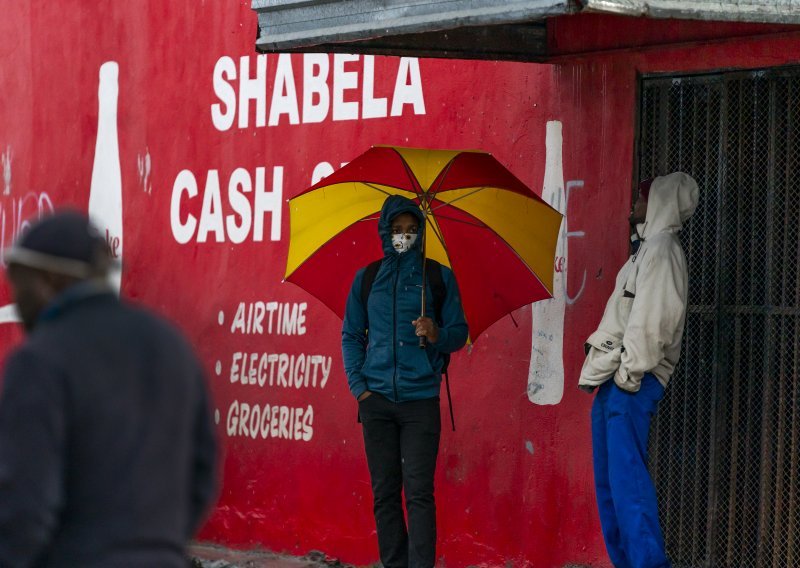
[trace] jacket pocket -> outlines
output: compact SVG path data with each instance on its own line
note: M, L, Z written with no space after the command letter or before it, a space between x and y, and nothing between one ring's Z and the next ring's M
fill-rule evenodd
M429 378L435 374L433 369L426 349L421 349L418 345L418 341L402 343L404 344L398 347L398 368L400 377L412 381L418 379Z
M614 375L620 365L622 348L622 336L602 330L597 330L586 341L589 349L581 371L579 384L588 385L596 385L604 382Z
M392 355L389 346L372 346L367 350L364 363L361 370L362 375L366 378L371 379L385 379L387 375L391 375L393 368Z

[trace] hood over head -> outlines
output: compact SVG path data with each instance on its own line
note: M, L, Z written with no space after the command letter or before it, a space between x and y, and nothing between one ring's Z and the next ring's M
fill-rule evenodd
M378 225L378 230L382 243L383 250L385 255L393 254L397 254L392 245L392 236L391 225L394 218L403 213L409 213L413 215L418 219L419 225L419 234L421 235L424 230L425 224L425 218L418 204L415 202L403 196L397 195L391 195L385 201L382 207ZM412 249L419 249L422 239L418 238Z
M686 173L680 172L675 172L667 175L658 177L653 180L649 190L646 220L639 232L644 239L661 232L678 232L695 211L699 200L699 189L696 181Z

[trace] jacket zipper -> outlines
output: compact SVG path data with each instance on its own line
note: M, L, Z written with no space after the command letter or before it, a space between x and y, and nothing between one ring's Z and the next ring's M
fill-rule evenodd
M393 357L394 361L393 380L393 386L395 402L398 402L398 398L397 383L396 379L397 375L397 355L396 351L397 341L396 319L397 301L397 286L399 278L400 267L400 263L398 258L393 289Z
M644 246L645 242L645 238L643 236L639 235L640 244L633 256L632 263L635 263L641 250L642 246ZM646 229L647 222L645 221L642 231L644 233ZM638 230L637 233L638 235Z

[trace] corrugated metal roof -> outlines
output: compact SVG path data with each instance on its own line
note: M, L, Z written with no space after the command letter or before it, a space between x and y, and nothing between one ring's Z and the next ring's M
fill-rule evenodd
M586 10L633 16L647 16L655 18L673 18L705 20L796 24L800 23L800 0L583 0Z
M800 24L800 0L455 0L252 0L252 7L258 14L259 33L255 48L262 52L292 52L303 51L342 52L456 58L539 61L548 59L546 18L581 11L610 13L633 16L769 23Z
M260 51L307 51L314 50L335 51L334 46L359 41L359 52L413 51L414 47L428 48L426 55L450 56L447 52L460 53L465 50L452 44L476 42L486 33L482 26L525 24L521 28L509 27L498 29L512 35L513 51L544 48L542 26L532 26L531 22L547 17L569 13L575 0L529 0L525 1L469 0L252 0L252 8L258 13L259 33L256 48ZM473 56L481 56L481 45L472 45ZM446 31L458 28L464 29L455 35ZM494 51L509 52L506 48L501 47ZM380 38L395 38L388 43Z

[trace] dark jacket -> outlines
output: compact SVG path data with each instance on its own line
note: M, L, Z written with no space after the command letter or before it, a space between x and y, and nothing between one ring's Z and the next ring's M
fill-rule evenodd
M46 310L28 339L7 361L0 404L0 567L186 567L185 544L194 533L215 491L215 444L203 372L189 345L168 325L148 313L121 303L113 294L84 283L71 288Z
M398 214L411 213L419 219L420 236L425 227L422 213L415 203L403 196L391 196L384 204L379 221L379 232L385 256L373 283L367 306L362 305L361 291L364 269L357 272L347 302L342 335L343 358L351 392L356 398L368 389L396 402L433 398L439 394L443 361L441 354L455 352L466 343L468 332L455 279L451 270L442 265L442 277L446 291L437 343L429 343L426 349L419 349L419 339L411 322L420 316L422 274L421 235L411 250L401 254L394 250L391 241L391 222ZM426 314L433 318L435 313L432 291L428 280L426 288Z

